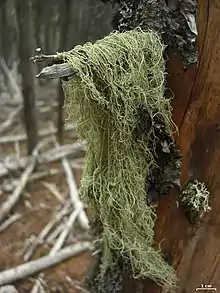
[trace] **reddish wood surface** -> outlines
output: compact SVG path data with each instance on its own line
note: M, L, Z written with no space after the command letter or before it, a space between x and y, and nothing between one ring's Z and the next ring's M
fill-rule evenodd
M173 191L169 197L161 199L157 210L158 218L156 226L156 243L161 242L163 250L172 254L173 263L179 279L179 287L177 293L187 293L196 292L195 289L202 284L213 284L220 292L220 0L199 0L197 22L199 34L197 42L199 53L199 60L197 68L189 67L185 69L177 56L171 56L168 66L168 84L175 96L173 103L174 110L173 115L175 121L179 128L180 134L178 138L178 143L183 157L182 176L181 181L185 182L189 177L203 181L211 193L211 201L212 211L198 224L193 226L188 222L182 210L176 207L176 195ZM158 293L163 291L156 286L145 282L142 289L135 289L127 285L123 293Z

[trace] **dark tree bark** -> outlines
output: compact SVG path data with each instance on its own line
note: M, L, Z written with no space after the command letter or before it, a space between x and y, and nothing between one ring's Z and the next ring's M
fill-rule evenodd
M9 22L8 16L7 1L4 0L0 5L0 16L1 24L0 22L1 32L1 40L0 44L1 48L1 55L5 61L8 67L11 68L11 61L12 45L12 41L11 37L12 29Z
M71 16L71 0L65 0L61 2L60 2L59 6L60 14L59 13L60 19L59 18L60 26L60 37L59 41L60 45L60 51L62 51L67 50L68 44L68 35L69 27ZM58 139L61 144L63 140L64 115L64 110L63 112L64 102L64 95L61 82L60 82L58 86Z
M22 86L24 109L24 121L28 139L28 153L31 154L36 145L38 141L38 130L37 123L36 104L35 99L36 95L35 90L35 74L34 65L29 61L29 57L33 54L34 43L33 36L32 15L31 4L30 0L25 1L15 1L19 31L19 48L20 66L20 70L22 77Z

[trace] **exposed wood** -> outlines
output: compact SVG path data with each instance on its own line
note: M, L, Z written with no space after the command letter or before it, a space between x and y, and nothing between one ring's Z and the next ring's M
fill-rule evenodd
M37 54L36 55L29 58L29 60L33 61L35 63L43 62L52 63L62 63L62 61L59 56L54 54L55 55L47 55L43 54L40 52L38 51L42 48L37 48L36 51Z
M219 290L220 286L220 236L219 230L220 220L220 199L219 195L220 189L219 164L220 160L220 137L219 133L220 111L219 97L220 93L220 65L219 61L220 49L220 0L206 1L199 0L197 20L198 28L198 39L197 44L199 51L199 60L197 68L193 67L184 68L178 57L172 56L168 64L169 75L168 80L175 97L173 101L174 112L173 117L180 130L178 141L183 156L182 177L182 183L190 178L197 179L204 182L212 194L212 210L201 222L193 226L189 223L181 209L177 209L175 202L176 195L173 191L169 197L161 199L157 212L158 218L156 229L156 242L160 243L163 250L171 254L172 264L176 268L179 279L179 288L176 293L193 292L202 284L210 284ZM151 292L158 293L163 291L156 286L145 284L143 293Z
M37 78L48 79L54 79L58 78L71 77L75 74L77 73L73 71L73 69L66 63L62 63L64 64L55 64L51 66L48 66L44 68L43 69L40 73L36 75Z

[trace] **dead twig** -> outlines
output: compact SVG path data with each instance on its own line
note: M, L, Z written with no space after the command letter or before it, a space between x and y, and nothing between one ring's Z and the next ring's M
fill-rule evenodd
M0 274L0 286L10 284L14 282L31 276L46 269L54 266L74 256L78 255L87 251L90 251L94 249L93 244L90 242L81 242L65 248L55 254L46 256L38 259L18 266L2 272Z
M64 199L62 195L58 189L56 185L57 184L45 182L41 182L42 185L48 190L49 190L52 195L54 195L62 204L64 201Z
M57 227L49 236L46 240L46 243L50 244L54 244L55 239L58 237L65 227L65 225L66 224L62 223L61 224L57 226Z
M83 229L87 230L90 228L88 219L86 214L84 210L83 209L83 205L81 201L78 193L78 189L76 185L73 173L69 163L67 159L64 157L62 160L62 165L64 170L66 174L66 179L69 189L69 194L74 207L76 210L80 210L80 212L78 215L78 220L80 224Z
M42 71L38 74L36 76L37 78L46 79L53 79L60 78L71 77L77 73L73 71L73 70L68 63L64 63L60 64L55 64L51 66L48 66L42 69Z
M53 168L54 169L47 169L43 171L39 171L31 175L28 179L28 183L31 182L41 179L45 178L46 177L56 175L62 173L62 170ZM2 190L5 192L12 192L17 185L18 183L18 179L8 178L3 182L2 186Z
M68 211L71 205L70 202L67 202L63 208L63 209L53 216L52 220L47 224L38 236L32 243L28 250L26 250L24 257L24 259L25 261L29 261L36 249L38 245L43 243L45 240L47 236L56 224L67 214L68 214Z
M64 63L60 56L56 54L52 55L46 55L42 54L42 52L41 48L37 48L36 51L36 55L31 57L29 59L35 63L44 62L46 62L48 66L44 68L43 69L36 77L38 78L47 79L54 79L58 78L71 77L75 74L77 73L73 71L73 70L69 65L68 63Z
M21 152L20 148L19 141L16 141L15 143L15 147L16 157L19 159L21 156Z
M78 220L80 225L83 229L87 230L90 228L89 223L89 221L85 212L83 208L84 208L83 204L80 199L77 186L76 185L74 176L70 165L66 157L64 157L61 162L63 168L66 175L66 179L69 189L69 193L73 206L75 210L80 211L78 215ZM59 143L57 141L55 137L54 138L53 136L55 145L57 148L59 147Z
M42 293L47 292L44 289L45 285L46 286L45 282L46 283L44 279L42 278L44 278L44 274L40 274L38 278L35 281L35 283L32 289L31 293Z
M73 280L68 276L67 276L64 278L68 281L66 282L69 282L71 286L73 286L78 290L80 291L78 292L89 293L89 291L84 288L82 283L81 282L77 280Z
M60 58L60 56L56 54L50 55L46 55L42 53L42 47L41 49L40 47L36 49L36 55L33 56L29 58L29 60L34 62L35 63L43 62L52 63L59 63L64 61Z
M38 180L48 176L51 176L56 175L61 173L61 170L60 169L52 168L53 169L43 170L45 171L40 171L35 173L29 178L28 182L30 182Z
M0 233L2 232L10 226L15 222L22 217L22 215L17 213L13 215L8 219L6 220L0 225Z
M73 211L70 216L67 223L65 228L60 235L57 241L53 247L50 253L52 255L54 254L61 249L70 231L73 226L74 222L76 221L77 217L81 211L82 210L78 210L80 209Z

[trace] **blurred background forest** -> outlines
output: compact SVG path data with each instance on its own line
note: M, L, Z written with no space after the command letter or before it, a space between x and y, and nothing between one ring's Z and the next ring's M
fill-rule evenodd
M88 224L79 217L73 229L73 224L78 215L77 210L82 204L79 199L78 189L84 164L83 160L87 144L76 142L76 131L74 122L65 120L64 97L60 80L41 80L36 78L36 74L42 69L44 65L31 62L29 58L36 54L36 49L40 47L45 55L71 49L76 45L94 41L112 32L111 22L115 7L100 0L21 0L0 0L0 6L0 240L0 272L10 268L59 250L64 246L88 240L88 231L84 227ZM74 280L81 280L90 259L90 252L61 264L41 275L25 278L14 285L22 292L73 292L77 286Z
M0 81L0 92L10 96L12 100L20 99L22 91L25 104L23 121L25 122L28 135L28 149L30 154L37 142L38 117L35 108L35 100L43 91L47 87L52 86L47 83L35 79L36 71L40 72L41 66L37 66L29 62L29 57L35 54L35 49L40 47L45 54L51 54L58 51L69 50L78 44L82 44L86 42L92 42L106 35L111 31L112 5L101 2L101 0L84 0L80 1L68 0L61 1L51 0L46 1L38 0L25 1L1 0L0 21L0 68L1 72ZM57 91L54 97L54 101L58 99L60 108L64 97L58 81ZM57 119L62 125L63 119ZM31 130L28 128L31 124ZM60 111L58 108L58 116Z

